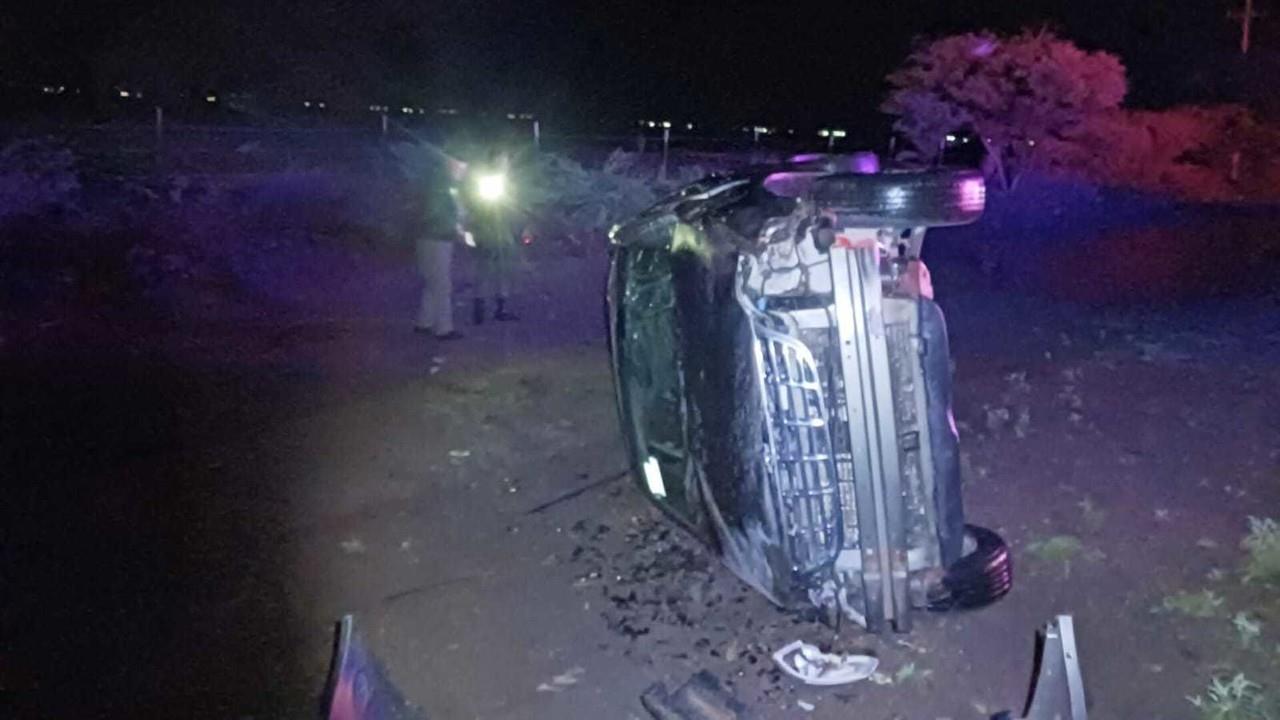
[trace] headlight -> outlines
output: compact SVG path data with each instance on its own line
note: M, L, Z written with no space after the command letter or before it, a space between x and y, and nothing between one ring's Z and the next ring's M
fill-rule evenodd
M476 192L479 199L486 202L496 202L505 197L506 191L506 178L503 174L494 173L479 176L476 181Z

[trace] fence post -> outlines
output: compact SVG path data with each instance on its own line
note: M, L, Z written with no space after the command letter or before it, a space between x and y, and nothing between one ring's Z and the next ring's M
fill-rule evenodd
M381 132L384 139L388 136L388 117L385 111L380 114Z
M540 121L534 118L532 125L533 138L535 151L540 151Z
M665 182L667 177L669 144L670 140L670 129L669 124L663 128L663 141L662 160L660 176L660 181Z

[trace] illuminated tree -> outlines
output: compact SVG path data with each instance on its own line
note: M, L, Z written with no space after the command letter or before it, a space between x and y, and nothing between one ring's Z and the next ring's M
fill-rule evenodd
M991 172L1006 189L1013 188L1020 173L1040 160L1047 140L1064 138L1089 119L1118 107L1126 92L1125 69L1118 58L1106 52L1087 52L1049 32L1024 31L1013 37L1002 37L986 32L949 36L916 47L902 67L887 76L891 91L881 110L897 117L894 127L926 157L936 153L949 133L973 132L985 145Z

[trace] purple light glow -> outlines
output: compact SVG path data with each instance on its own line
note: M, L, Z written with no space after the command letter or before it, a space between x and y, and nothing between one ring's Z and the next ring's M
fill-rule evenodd
M994 53L996 46L996 42L992 39L987 38L980 41L972 48L971 53L974 57L987 57Z
M960 203L963 210L968 211L981 211L985 205L985 183L982 178L967 178L961 182L959 190Z
M777 172L769 175L763 180L763 185L770 193L782 197L799 197L807 192L814 179L825 174L820 172L807 172L795 171L793 172Z

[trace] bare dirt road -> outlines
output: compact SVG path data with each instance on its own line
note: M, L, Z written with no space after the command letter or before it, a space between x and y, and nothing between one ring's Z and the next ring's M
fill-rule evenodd
M774 610L645 504L627 480L613 480L623 468L600 322L603 256L540 259L518 300L523 323L467 328L469 339L445 346L406 331L413 279L390 260L382 305L333 302L340 310L189 323L126 312L45 314L4 330L2 412L4 512L3 709L13 717L301 718L314 716L327 665L334 619L352 611L399 686L433 718L641 718L640 692L655 680L676 684L707 668L765 718L977 718L1021 705L1030 679L1034 629L1058 612L1075 614L1094 718L1195 718L1187 699L1216 675L1280 678L1277 591L1241 582L1239 543L1249 515L1276 515L1280 501L1280 305L1268 294L1160 307L1097 309L995 289L981 275L934 266L935 283L951 320L970 519L1002 531L1016 550L1016 589L1002 604L973 614L925 617L908 637L870 637L849 626L837 630ZM768 653L795 638L882 657L880 681L824 690L795 686L771 668ZM1211 598L1203 618L1179 609L1179 593ZM1261 635L1246 643L1232 620L1239 612L1261 623ZM586 492L541 509L544 504L588 485Z

